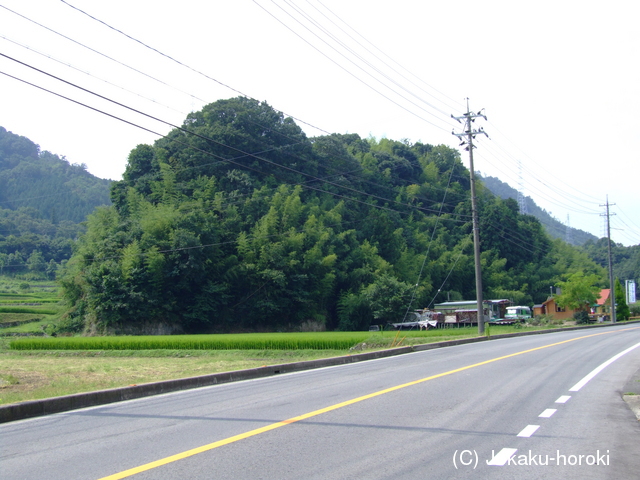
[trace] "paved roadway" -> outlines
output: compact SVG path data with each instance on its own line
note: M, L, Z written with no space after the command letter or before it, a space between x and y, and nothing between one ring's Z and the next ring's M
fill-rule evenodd
M640 366L640 326L630 325L512 338L419 352L390 358L192 390L0 425L0 479L25 479L269 479L355 479L555 478L570 479L638 478L640 470L640 425L621 398L623 385ZM639 346L618 357L578 390L579 382L596 368L632 346Z

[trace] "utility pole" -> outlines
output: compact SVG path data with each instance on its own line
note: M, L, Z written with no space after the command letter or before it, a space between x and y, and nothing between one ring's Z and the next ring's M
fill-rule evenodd
M608 255L609 277L610 285L610 291L611 313L611 319L612 323L616 323L615 289L612 265L611 239L610 230L610 214L609 209L608 194L606 197L606 205L599 205L602 207L606 207L606 213L600 215L606 216L607 220Z
M483 335L485 330L483 304L482 279L480 257L480 251L479 230L475 186L475 178L473 158L473 139L479 134L483 134L488 136L481 127L477 130L473 130L471 125L477 118L481 117L487 120L486 116L480 111L477 113L470 112L468 98L467 99L467 112L460 117L450 116L464 125L464 131L460 133L451 132L456 136L462 139L460 146L466 145L465 150L469 151L470 169L470 178L474 248L476 290L477 304L477 313L478 331L479 335Z

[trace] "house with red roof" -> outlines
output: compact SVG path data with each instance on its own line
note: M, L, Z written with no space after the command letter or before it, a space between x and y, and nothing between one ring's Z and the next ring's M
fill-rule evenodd
M565 320L572 319L575 312L573 309L560 307L556 302L555 297L550 296L546 301L538 305L534 305L534 316L544 314L550 314L555 318ZM602 289L600 292L600 298L598 299L596 304L591 306L589 311L591 317L603 317L611 314L610 305L610 289Z
M611 314L611 301L610 297L611 293L611 289L602 289L600 292L600 298L598 299L596 304L591 307L591 315L599 317Z

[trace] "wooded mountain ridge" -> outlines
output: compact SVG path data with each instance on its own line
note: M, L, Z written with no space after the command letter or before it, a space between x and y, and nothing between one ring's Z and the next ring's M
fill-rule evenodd
M4 127L0 127L0 208L15 210L24 207L31 207L40 212L42 218L50 220L54 224L66 220L76 223L82 222L98 205L110 205L109 188L111 181L99 178L89 173L84 164L70 164L66 159L47 151L40 151L39 146L27 138L7 131Z
M537 218L544 226L548 234L554 238L563 239L573 245L580 246L598 265L608 269L608 242L607 238L601 238L579 229L568 227L554 217L545 210L540 208L530 197L525 197L529 213ZM612 263L615 278L619 278L624 285L624 280L633 280L640 283L640 245L627 247L623 245L612 242ZM496 195L504 199L508 198L517 199L518 191L495 177L487 176L482 176L482 183Z
M554 238L562 239L573 245L580 246L590 241L597 242L598 238L594 235L585 231L571 227L568 227L545 210L538 206L532 198L525 195L524 199L528 213L534 216L541 222L548 234ZM490 191L501 198L505 199L509 198L518 199L518 191L506 183L496 177L479 174L482 182Z
M11 274L25 274L29 276L54 278L58 266L71 257L73 243L85 229L81 224L98 205L110 205L109 191L110 181L98 178L87 172L85 165L72 165L64 159L47 151L41 151L37 144L25 137L14 134L0 126L0 273Z

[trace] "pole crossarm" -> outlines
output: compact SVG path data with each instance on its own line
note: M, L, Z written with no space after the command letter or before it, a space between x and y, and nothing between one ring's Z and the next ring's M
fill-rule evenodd
M465 126L464 131L461 133L452 132L453 135L459 138L467 137L467 141L463 141L460 146L468 145L465 150L469 151L471 149L476 148L471 141L478 135L483 133L488 139L488 135L481 126L476 130L471 128L471 123L473 123L476 118L483 118L486 122L487 118L481 111L477 113L471 113L467 107L468 112L461 116L454 116L452 113L451 117Z

